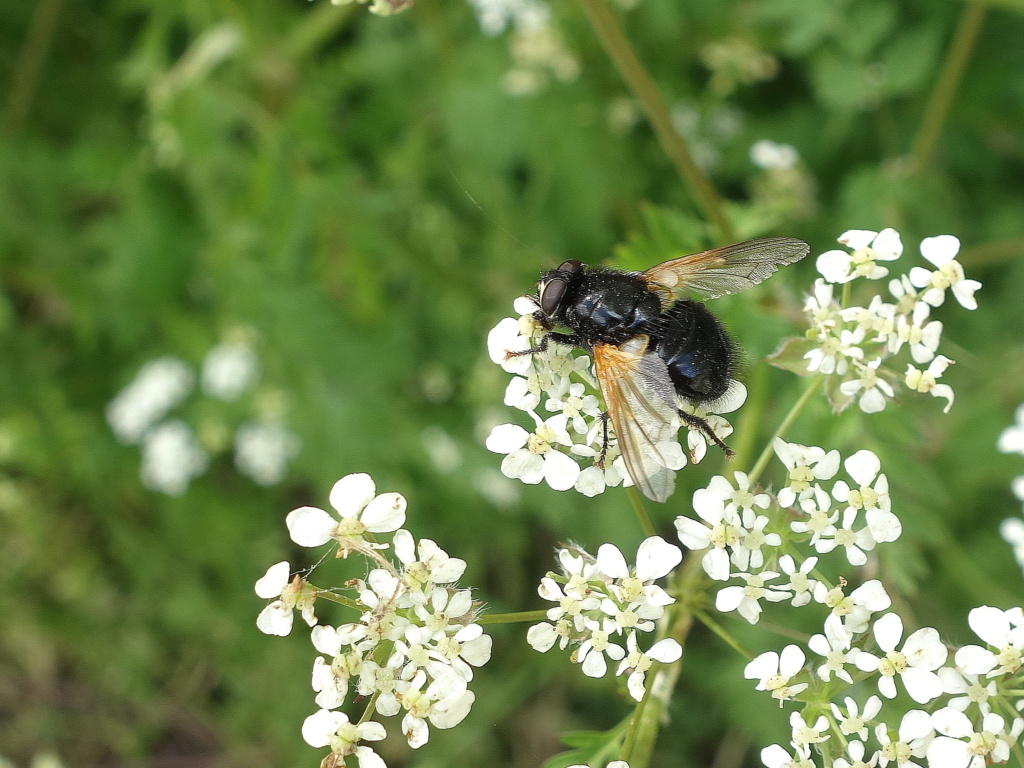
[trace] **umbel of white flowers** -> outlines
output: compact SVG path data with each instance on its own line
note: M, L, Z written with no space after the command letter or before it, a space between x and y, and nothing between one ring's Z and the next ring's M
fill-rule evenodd
M340 708L360 697L372 712L386 717L404 713L401 729L411 747L420 747L429 739L429 725L443 729L454 727L468 715L476 697L469 687L474 671L490 659L492 642L476 621L480 608L469 590L454 587L465 571L466 561L451 557L428 538L417 542L404 527L407 502L399 493L377 494L374 480L367 474L351 474L337 481L328 496L333 513L317 507L301 507L290 512L285 520L293 542L305 547L333 546L337 557L359 554L371 564L366 576L348 585L356 615L350 621L336 626L318 624L314 604L325 592L312 587L302 574L293 575L287 562L276 563L256 584L257 595L271 601L257 618L257 626L267 634L288 635L296 608L312 629L311 640L317 652L311 679L318 711L308 717L302 727L303 738L311 746L330 749L325 766L344 766L346 756L355 756L362 768L381 768L385 763L365 742L379 741L387 736L384 726L363 716L356 725Z

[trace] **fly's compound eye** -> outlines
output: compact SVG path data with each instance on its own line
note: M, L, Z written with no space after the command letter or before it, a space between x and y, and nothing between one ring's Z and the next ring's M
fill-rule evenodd
M572 259L563 262L557 269L556 271L573 273L577 272L583 265L581 261Z
M566 280L561 278L555 277L545 282L541 288L539 297L541 311L549 317L554 316L564 294L568 284Z

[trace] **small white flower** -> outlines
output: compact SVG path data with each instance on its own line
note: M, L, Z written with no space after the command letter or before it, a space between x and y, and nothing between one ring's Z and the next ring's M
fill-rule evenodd
M182 420L173 420L162 423L145 434L141 444L142 459L140 474L143 485L152 490L172 496L180 496L186 491L191 480L205 473L209 459L191 428Z
M778 572L764 571L759 574L741 573L733 575L746 581L744 586L735 585L726 587L720 590L716 597L716 608L722 612L729 612L735 610L751 624L757 624L762 609L759 601L763 599L773 603L788 599L788 593L769 587L765 587L765 583L778 577Z
M956 237L949 235L941 235L923 239L920 247L922 256L938 268L934 273L919 267L912 268L909 274L910 281L916 287L925 289L920 299L932 306L939 306L943 303L946 289L951 289L956 299L964 308L972 310L977 308L977 303L973 293L982 286L978 281L965 279L963 267L955 258L961 245Z
M769 691L773 698L783 701L791 699L809 686L805 683L790 685L790 680L802 670L805 659L803 651L797 645L787 645L780 654L772 651L761 654L748 663L744 670L744 678L759 680L756 690Z
M776 589L791 591L793 595L792 605L798 607L809 604L814 590L818 582L808 576L818 562L818 557L808 557L798 569L791 555L783 555L779 560L779 566L783 574L790 577L789 584L779 585Z
M494 452L507 454L501 465L501 471L508 477L530 484L537 484L544 480L552 489L563 491L573 487L580 475L580 466L573 458L557 449L557 446L570 446L574 443L566 430L566 418L564 414L558 414L543 421L536 416L537 425L534 432L530 433L518 425L506 424L495 427L486 441L487 448Z
M845 375L849 369L850 361L861 360L864 356L864 351L859 345L864 342L865 334L863 327L859 327L853 331L846 329L841 330L838 336L830 333L818 337L819 346L813 348L805 354L804 358L808 360L807 367L808 372L819 372L823 374L832 374Z
M948 366L954 362L942 355L937 355L926 370L922 371L909 364L904 379L907 387L913 391L924 393L929 393L934 397L941 397L948 401L943 411L948 414L954 399L954 392L949 385L936 383L937 379L942 375Z
M724 499L707 489L698 489L693 496L693 508L704 523L682 516L676 517L675 524L680 541L688 548L695 551L700 551L710 547L702 559L702 567L712 579L724 581L730 577L730 559L727 548L734 549L740 545L741 523L736 513L727 514Z
M888 349L891 354L896 354L905 343L909 345L912 359L918 364L924 364L933 359L940 343L943 326L940 321L927 322L931 306L921 301L914 308L911 316L902 315L897 319L895 330L888 337Z
M791 712L790 716L791 736L791 744L795 747L821 743L829 739L830 735L824 732L829 728L828 719L823 715L819 715L813 724L808 725L801 713Z
M179 359L168 356L151 361L142 367L132 382L119 393L106 409L106 419L120 442L130 444L136 444L150 428L159 421L191 392L195 377L190 367Z
M635 632L631 632L627 637L627 654L620 663L616 675L622 675L627 671L631 671L627 680L627 689L632 697L638 702L642 700L645 690L646 674L655 661L667 664L676 662L682 656L682 648L678 642L671 638L666 638L657 642L647 652L641 652L638 646Z
M878 753L872 754L870 758L865 761L865 755L866 751L863 741L852 740L847 743L846 756L838 757L833 763L833 768L874 768L878 761Z
M895 393L891 385L883 378L879 378L878 371L883 360L879 358L866 364L854 362L854 368L857 372L858 378L842 382L839 387L841 392L851 398L861 393L858 404L863 413L878 413L885 409L886 398L893 398Z
M1005 731L1005 721L1001 716L991 713L984 715L980 729L976 731L970 720L960 711L947 707L932 713L931 722L938 735L929 745L927 753L930 768L983 768L990 764L1007 762L1011 748L1016 742L1024 725L1024 721L1016 717L1009 735Z
M955 658L957 667L965 673L991 676L1016 673L1021 667L1024 653L1024 613L1019 607L1005 611L987 605L972 610L969 615L969 626L990 648L973 645L964 646L957 651Z
M335 483L330 493L329 501L341 520L336 519L324 510L313 507L301 507L290 512L286 521L292 540L301 546L310 547L320 546L333 539L339 541L340 551L345 554L356 546L379 548L387 545L370 544L363 539L363 533L385 533L397 530L405 521L406 500L398 493L375 494L375 484L368 474L359 473L345 476Z
M880 675L878 685L880 693L890 699L896 696L895 676L900 676L910 696L919 703L926 703L941 695L943 691L942 681L935 672L946 660L948 652L934 628L921 628L908 637L901 651L895 650L903 634L903 622L896 613L888 613L874 623L874 635L877 645L885 654L882 658L867 652L858 653L854 660L858 668L866 672L876 672Z
M814 768L814 764L811 759L810 747L806 745L795 746L792 754L780 745L773 744L762 749L760 755L763 764L768 768Z
M1006 453L1016 453L1024 456L1024 404L1020 404L1015 411L1015 424L1004 429L999 436L997 446L999 451Z
M868 736L868 723L875 719L881 710L882 702L877 696L870 696L861 712L857 704L851 697L845 697L846 714L834 702L830 705L833 713L839 724L841 732L846 736L858 735L861 740L866 740Z
M260 598L274 601L263 609L257 619L257 627L263 632L270 635L285 636L289 634L292 626L294 608L298 608L307 624L312 627L316 625L316 618L314 613L315 593L305 580L296 574L294 580L290 576L290 564L286 561L282 561L270 567L265 574L255 583L255 591Z
M887 478L885 474L880 474L880 462L872 451L862 450L845 460L844 467L859 487L852 488L844 481L840 480L833 487L832 495L839 501L848 505L847 509L864 510L867 523L872 537L876 543L893 542L902 534L902 527L899 520L891 511L891 503Z
M794 443L788 443L780 438L776 438L773 445L776 454L788 470L787 485L778 493L778 499L781 506L786 507L792 506L796 499L807 498L813 491L813 484L820 481L833 479L840 466L840 454L835 449L826 453L822 448L814 446L805 446Z
M899 234L890 227L879 232L864 230L851 230L844 233L837 240L853 250L849 253L839 250L828 251L817 258L817 269L828 282L842 284L859 277L870 279L879 279L888 275L888 269L879 265L876 261L890 261L900 258L903 249Z
M250 346L243 343L231 342L220 344L210 349L203 361L201 373L201 381L203 392L208 395L226 401L235 400L250 387L258 376L259 368L258 358Z
M834 614L829 614L824 624L824 634L816 634L811 637L808 643L809 650L824 658L824 663L815 670L819 678L827 682L833 674L837 677L852 685L853 681L851 675L845 670L846 664L852 664L859 650L851 650L851 637L849 632L843 627L841 618Z
M883 768L891 762L896 762L898 766L920 766L912 761L911 757L923 757L934 732L929 714L921 710L911 710L904 715L899 726L897 740L891 740L886 723L879 723L875 729L875 735L882 748L878 751L879 765Z
M984 685L978 675L966 673L952 667L942 667L937 673L942 681L944 693L953 695L948 702L948 706L960 711L966 711L969 706L975 705L982 714L987 714L992 710L989 700L995 697L998 691L995 680L991 680Z
M488 333L487 346L490 359L509 373L526 374L532 367L531 355L522 355L508 356L512 353L523 352L533 347L528 335L523 334L520 321L514 318L504 318Z

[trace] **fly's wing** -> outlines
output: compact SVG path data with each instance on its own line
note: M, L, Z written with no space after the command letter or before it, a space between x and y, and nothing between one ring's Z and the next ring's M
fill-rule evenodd
M664 363L653 353L646 353L648 337L639 335L620 346L597 343L593 349L596 374L616 438L627 469L635 484L646 497L659 502L665 502L674 489L675 474L658 445L671 439L676 431L674 408L666 402L664 388L657 371L664 368ZM665 371L665 378L671 394L671 384Z
M712 299L723 295L741 292L765 280L781 266L794 263L809 254L809 246L802 241L787 237L773 237L747 241L666 261L640 274L652 291L659 293L666 302L680 298L688 292L696 292L706 299Z

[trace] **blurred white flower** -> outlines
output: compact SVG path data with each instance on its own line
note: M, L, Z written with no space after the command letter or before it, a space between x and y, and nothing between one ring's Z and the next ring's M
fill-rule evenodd
M1024 456L1024 404L1020 404L1015 411L1015 423L1001 432L997 444L998 450L1004 453L1016 453Z
M248 423L240 426L234 435L235 449L235 465L238 470L262 486L271 486L280 483L285 477L289 461L297 454L301 447L301 442L297 436L289 430L279 424L268 424Z
M180 496L185 492L192 479L204 473L208 464L208 456L199 443L191 428L182 420L172 420L161 424L146 433L141 444L142 461L140 471L142 483L149 489L173 496Z
M176 358L168 356L154 360L144 365L132 382L119 393L106 409L107 421L117 437L122 443L133 444L139 442L143 435L171 409L183 401L191 391L194 383L194 374L187 364Z
M791 170L799 161L799 156L795 148L788 144L778 143L768 139L762 139L755 142L751 147L749 153L750 158L754 165L764 170Z
M201 384L203 392L212 397L227 401L235 400L258 379L259 362L255 352L249 345L235 342L219 344L210 349L203 361L201 371Z

